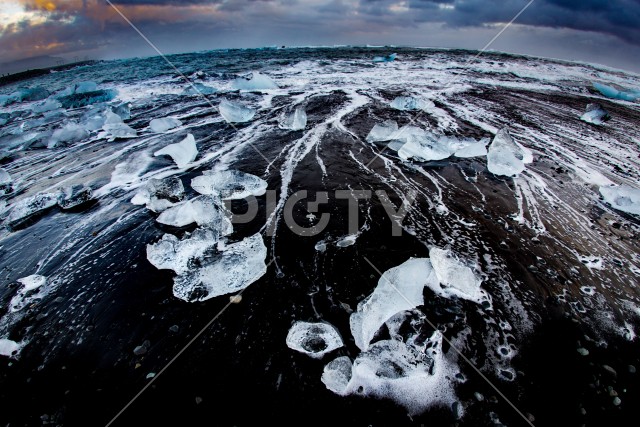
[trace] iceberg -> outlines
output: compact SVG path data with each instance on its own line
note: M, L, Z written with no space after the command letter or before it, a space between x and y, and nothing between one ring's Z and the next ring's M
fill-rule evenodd
M5 223L10 230L16 229L23 224L30 218L36 215L44 212L57 205L58 193L41 193L36 195L28 197L17 202L12 208L5 222Z
M195 160L198 154L198 150L196 144L195 139L192 134L188 134L187 137L178 143L171 144L160 150L155 152L153 156L158 156L169 155L180 169L187 167L188 164Z
M150 121L149 125L152 131L158 133L162 133L174 128L181 126L182 122L178 119L169 117L163 118L154 119Z
M296 131L305 129L307 122L307 116L305 111L303 107L297 107L293 112L284 115L279 124L279 128L291 130Z
M392 120L387 120L379 124L375 124L373 128L370 131L366 138L367 142L380 142L389 141L393 139L398 132L398 126L396 122Z
M352 377L352 369L353 365L351 360L346 356L341 356L328 363L324 368L322 373L321 380L329 390L341 396L347 396L347 387Z
M424 110L435 107L435 105L432 101L428 100L421 99L417 99L413 97L405 96L397 97L390 104L392 108L405 111Z
M13 190L12 186L13 180L9 173L3 168L0 168L0 195L4 195L9 193Z
M201 95L199 94L206 95L217 93L217 89L203 84L198 82L188 86L183 90L182 95Z
M58 100L49 98L45 101L41 103L36 104L32 106L32 111L37 114L55 110L62 107L62 104Z
M218 107L219 111L221 115L227 122L232 123L237 123L250 121L255 115L256 111L240 103L223 99L220 103Z
M336 349L344 346L341 336L334 326L327 323L313 323L301 321L296 321L290 329L286 338L286 343L289 348L308 355L314 358L321 358L326 354Z
M67 210L76 208L92 200L93 192L90 187L83 185L75 185L67 187L61 188L57 203L63 210Z
M412 309L424 303L423 296L423 290L425 286L438 287L438 281L428 258L412 258L402 264L385 271L379 280L374 292L358 304L357 311L350 315L350 328L356 344L361 350L367 350L376 333L384 323L398 312Z
M432 247L429 252L430 260L439 284L437 287L431 287L436 293L447 298L456 297L479 303L488 299L486 292L480 288L482 280L476 277L472 270L457 259L450 250L444 250L436 247Z
M494 138L489 148L487 156L487 166L489 171L496 175L513 176L518 174L525 170L524 159L524 154L522 150L513 140L506 128L501 128Z
M78 108L101 102L107 102L112 100L117 96L117 91L113 89L107 89L81 93L76 93L60 97L58 99L64 108Z
M117 139L133 138L137 136L137 131L129 126L123 122L121 117L109 110L106 110L104 113L105 121L102 127L103 130L106 131L109 136L109 141L113 141Z
M617 186L601 186L599 189L600 194L602 195L606 202L616 209L625 212L637 215L640 215L640 189L638 189L624 184Z
M49 141L48 148L53 148L59 144L57 143L69 143L82 141L84 139L89 137L89 132L82 126L72 122L66 124L62 127L54 131Z
M609 98L623 100L633 102L640 98L640 90L629 90L625 89L619 90L611 86L606 85L595 82L593 84L594 88L604 96Z
M377 56L373 58L373 62L392 62L396 59L397 55L398 54L394 53L387 56Z
M260 196L265 194L268 185L266 181L257 176L236 170L220 171L204 171L202 175L194 178L191 183L192 188L199 193L205 195L215 195L224 200L241 199L251 196Z
M610 119L610 114L599 104L595 103L591 103L587 105L587 106L584 114L579 118L586 122L598 125L602 124L606 121Z
M252 91L261 90L278 89L278 85L268 76L258 72L254 72L246 76L236 78L232 83L232 87L237 90L245 90Z
M233 230L232 224L230 218L230 214L220 199L210 196L199 196L191 200L186 201L164 210L156 220L158 222L165 225L176 227L185 227L191 224L195 223L200 226L218 230L224 235L230 234Z

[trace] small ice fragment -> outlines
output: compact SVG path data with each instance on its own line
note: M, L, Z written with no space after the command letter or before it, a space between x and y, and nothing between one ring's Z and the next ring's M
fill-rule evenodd
M323 252L325 251L327 246L326 245L325 241L320 241L315 244L314 248L316 251Z
M41 103L37 104L36 104L32 107L32 111L35 113L42 113L54 110L62 107L61 103L55 99L50 98L45 101Z
M83 185L75 185L68 187L62 188L57 202L60 207L65 210L75 208L88 202L92 199L93 192L91 188Z
M221 115L227 122L232 123L237 123L250 121L255 115L256 111L237 102L224 99L220 102L218 108Z
M152 265L159 269L165 269L172 270L179 275L188 273L190 269L189 264L200 259L208 252L212 250L216 245L220 237L220 232L210 229L197 229L192 233L187 235L183 240L179 240L176 236L169 234L164 234L161 240L154 244L148 244L146 250L147 254L147 258Z
M162 179L150 179L145 187L139 190L137 194L132 198L131 202L136 205L142 205L146 204L147 208L155 212L161 212L175 205L173 204L183 200L185 196L184 188L181 180L177 177L169 177Z
M236 78L232 84L233 88L237 90L245 90L252 91L261 90L278 89L278 85L268 76L258 72L254 72L246 76Z
M169 145L162 149L154 153L154 156L167 155L171 157L180 169L184 168L197 157L198 151L195 140L192 134L188 134L186 138L180 142Z
M435 107L435 105L432 101L423 99L418 99L413 97L407 96L402 96L400 97L396 97L391 103L391 107L395 109L406 111L421 110L426 110Z
M579 118L586 122L598 125L602 124L606 121L610 119L610 114L599 104L595 103L591 103L587 105L587 106L584 114Z
M12 340L5 338L0 338L0 355L3 356L10 357L14 356L18 353L22 346L22 345Z
M160 118L151 120L149 125L152 131L158 133L162 133L174 128L181 126L183 124L179 119L168 117L166 118Z
M257 176L236 170L220 171L204 171L202 175L194 178L191 183L192 188L200 194L209 195L218 195L222 200L241 199L251 196L260 196L265 194L268 185L266 181Z
M286 338L286 343L289 348L306 354L314 358L321 358L326 354L344 345L341 337L338 331L331 325L327 323L313 323L301 321L296 321L290 329Z
M5 222L9 229L14 229L20 226L31 217L35 215L43 212L53 207L57 204L58 193L42 193L28 197L17 202L12 208Z
M351 234L353 235L348 235L343 238L335 244L339 247L346 247L351 246L355 244L358 236L357 234Z
M118 138L132 138L137 136L137 131L124 123L123 124L122 118L118 115L107 109L104 114L105 120L104 124L102 128L110 135L110 142Z
M392 120L387 120L382 123L376 124L374 126L370 131L366 138L367 142L374 142L389 141L394 139L394 135L398 134L398 126L396 122Z
M205 95L217 93L217 89L213 88L214 87L207 86L201 83L197 82L189 85L183 90L182 95Z
M303 107L298 107L292 112L284 115L282 119L279 124L280 129L286 129L296 131L305 129L307 122L307 116L305 111Z
M91 81L83 81L75 84L74 91L73 93L80 94L84 93L97 91L97 85L95 82Z
M448 297L454 296L479 303L486 298L486 293L480 287L482 280L476 277L472 270L457 259L450 250L444 250L436 247L432 247L429 252L430 260L437 278L440 284L440 291L433 289L439 294Z
M601 186L599 189L600 194L602 195L606 202L616 209L625 212L633 214L640 215L640 190L624 184L617 186Z
M397 55L398 54L394 53L387 56L377 56L373 58L373 62L392 62L396 59Z
M347 387L352 375L352 361L346 356L341 356L331 361L324 367L321 380L329 390L341 396L347 396Z
M496 175L513 176L518 174L525 170L524 161L524 154L522 150L513 140L506 128L501 128L494 138L489 148L487 156L487 166L489 171Z
M226 209L221 200L211 196L199 196L195 198L164 210L157 219L159 223L175 227L184 227L196 222L199 226L206 226L213 229L221 231L223 235L232 233L232 225L229 218L230 214Z

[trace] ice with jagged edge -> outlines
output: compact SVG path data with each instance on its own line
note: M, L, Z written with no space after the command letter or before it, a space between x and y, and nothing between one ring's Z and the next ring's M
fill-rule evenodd
M196 144L194 136L188 133L187 137L178 143L171 144L160 150L155 152L153 156L167 155L171 157L179 168L182 169L188 166L188 164L195 160L198 154L198 150Z
M75 83L64 90L58 93L57 96L66 96L76 94L80 94L90 92L94 92L98 90L97 84L92 81L83 81L81 82Z
M279 127L282 129L292 130L294 131L301 130L305 129L307 122L307 115L303 107L297 107L293 112L287 113L282 117L279 123Z
M92 200L93 191L90 187L83 185L74 185L61 188L60 191L57 202L60 207L65 210L76 208Z
M154 244L148 244L146 250L147 254L147 258L152 265L159 269L165 269L172 270L179 275L188 273L194 260L199 260L209 251L216 247L219 240L225 233L221 230L217 230L209 228L200 228L191 233L187 233L182 240L171 234L164 234L160 241Z
M439 285L437 288L432 288L436 293L446 297L456 297L472 301L478 303L488 300L487 293L481 287L482 280L475 275L471 268L463 263L449 250L432 247L429 252L431 264Z
M267 249L261 235L257 233L238 242L229 244L223 242L219 242L214 252L192 264L186 273L176 276L174 280L173 293L176 297L189 302L206 300L218 296L241 291L264 275L268 269L265 263Z
M585 113L579 118L586 122L598 125L601 125L610 118L609 114L600 104L594 103L589 103L586 108Z
M73 122L69 122L60 128L55 130L52 135L50 139L47 148L53 148L57 146L61 143L67 144L68 143L78 142L89 137L90 134L88 130L83 126Z
M194 178L191 183L192 188L199 193L205 195L216 195L224 200L241 199L251 196L260 196L265 194L268 185L266 181L257 176L236 170L217 171L213 170L203 171L203 175Z
M154 132L159 133L163 133L182 125L182 122L178 119L170 117L164 118L159 118L151 120L149 124L150 129Z
M401 96L395 98L390 104L392 108L399 110L405 111L426 110L434 107L436 105L430 100L416 98L408 96Z
M487 159L487 166L489 171L495 175L512 176L517 175L525 170L524 154L523 150L515 143L506 128L502 128L496 134L488 150Z
M110 110L106 110L104 113L105 120L102 129L107 133L109 137L109 141L113 141L117 139L133 138L137 136L137 131L124 123L121 117Z
M185 195L185 191L182 181L177 177L168 177L163 179L159 179L153 178L149 180L144 188L140 189L137 193L130 201L135 205L146 205L147 208L155 212L161 212L173 206L184 199Z
M479 157L486 156L488 152L487 145L489 142L488 138L484 138L478 141L471 138L464 138L451 143L455 149L453 156L460 158L466 158Z
M633 214L640 215L640 189L638 189L624 184L617 186L601 186L599 189L600 194L602 195L606 202L616 209L625 212Z
M3 195L11 192L12 190L13 179L10 175L4 168L0 168L0 195Z
M225 207L223 202L216 196L206 195L208 196L199 196L193 199L180 203L165 210L160 214L156 221L162 224L177 227L184 227L194 223L214 229L219 230L225 235L232 232L232 224L230 218L230 214Z
M346 356L340 356L330 362L324 367L321 380L329 390L341 396L347 396L347 387L352 377L353 364L350 358Z
M9 228L12 228L20 225L30 217L56 206L59 193L40 193L33 196L30 196L19 201L13 206L5 222Z
M380 327L390 318L400 311L409 310L423 304L423 290L425 286L438 287L438 282L428 258L411 258L402 264L385 271L379 280L374 292L358 304L357 311L350 315L350 328L356 344L361 350L366 350Z
M114 89L107 89L105 90L99 90L79 93L75 93L70 95L58 97L58 101L62 104L62 107L67 109L84 107L93 104L107 102L113 100L116 96L118 92Z
M376 124L374 126L370 131L366 138L367 142L383 142L392 140L397 135L398 131L398 126L396 122L392 120L385 120L384 122Z
M427 161L442 160L452 156L456 149L451 145L448 137L444 136L439 137L421 129L410 131L410 133L403 135L406 141L398 151L398 155L402 160L414 159L418 161Z
M250 121L255 115L256 111L238 102L223 99L220 103L218 107L219 111L221 115L227 122L232 123L240 123Z
M343 340L339 333L333 325L322 322L311 323L313 322L296 321L292 326L287 334L286 341L287 346L292 349L310 356L313 358L321 358L326 354L336 349L344 346Z
M254 72L246 76L236 78L232 83L232 87L237 90L249 90L247 91L263 90L278 89L278 86L275 81L268 76L258 72Z

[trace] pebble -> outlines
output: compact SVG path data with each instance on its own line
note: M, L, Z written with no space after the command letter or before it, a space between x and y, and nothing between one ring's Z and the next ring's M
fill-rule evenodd
M171 332L174 333L178 333L179 331L179 327L178 325L174 325L169 328L170 333Z
M144 346L142 345L134 348L133 352L136 356L140 356L146 354L147 350L148 349Z
M603 365L603 369L608 372L612 374L613 376L617 376L617 372L611 367L607 365Z
M475 399L479 402L480 402L484 401L484 397L481 393L477 392L475 392L474 395Z
M197 403L198 405L204 400L201 397L197 396L195 398L196 405Z
M584 356L588 356L589 355L589 351L587 349L583 348L578 348L577 351L580 355Z
M151 372L147 374L146 379L150 379L155 377L156 375L155 373Z
M636 373L636 367L633 365L629 365L628 368L629 373L633 373L632 374Z
M619 406L621 403L621 399L619 397L615 397L613 400L613 404L616 406Z
M230 296L230 302L236 304L240 303L242 300L242 296L240 295L234 295Z

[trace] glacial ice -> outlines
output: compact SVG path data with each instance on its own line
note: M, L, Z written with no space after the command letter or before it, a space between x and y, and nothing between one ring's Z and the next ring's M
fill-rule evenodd
M230 234L233 230L230 215L221 200L216 197L210 196L199 196L195 198L178 204L163 211L157 219L159 223L175 227L184 227L193 223L210 228L218 230L224 235Z
M32 88L21 88L12 94L17 100L21 102L28 101L37 101L45 99L50 96L50 92L46 89L42 87L36 87Z
M268 76L255 71L247 76L239 77L234 80L232 84L233 88L237 90L243 90L254 91L261 90L278 89L278 85Z
M105 90L99 90L81 93L76 93L60 97L58 99L62 105L62 107L67 109L83 107L89 105L101 102L107 102L113 100L116 96L118 92L114 89L107 89Z
M373 293L358 304L357 311L350 315L350 328L356 344L361 350L366 350L380 327L390 318L400 311L409 310L423 304L423 290L426 285L430 287L438 287L438 282L428 258L411 258L402 264L385 271L379 280L378 284Z
M315 323L300 321L296 321L290 329L286 338L286 343L289 348L308 355L314 358L322 358L325 354L343 346L343 341L338 331L332 325L322 322Z
M490 142L486 138L479 141L474 140L469 138L469 139L460 140L461 146L454 152L454 156L460 158L470 158L475 157L486 156L488 152L486 146Z
M255 115L256 111L240 103L223 99L220 103L218 107L219 111L221 115L227 122L232 123L237 123L250 121Z
M192 134L188 134L187 137L178 143L171 144L160 150L155 152L153 156L169 155L180 169L187 167L188 164L195 160L198 154L198 150L196 144L195 139Z
M305 129L307 122L307 116L305 111L303 107L297 107L294 111L284 115L280 121L278 126L282 129L292 130L294 131L301 130Z
M377 56L373 58L373 62L392 62L396 59L397 55L398 54L394 53L387 56Z
M129 120L131 117L131 111L130 113L131 104L127 102L123 102L123 103L111 108L112 112L116 114L121 117L122 120Z
M11 357L18 353L21 349L22 345L12 340L5 338L0 338L0 355L2 356Z
M103 113L103 107L93 107L88 110L81 116L80 123L86 130L91 131L95 131L101 129L105 123L106 119L105 115Z
M321 380L329 390L341 396L347 396L347 387L352 377L352 372L353 362L346 356L342 356L333 360L326 365L325 366L322 373Z
M5 222L9 229L12 229L19 226L32 216L54 207L57 203L58 193L42 193L28 197L17 202L12 208Z
M189 85L183 90L182 95L198 95L200 94L205 95L217 93L217 89L213 88L214 87L207 86L201 83L197 82L192 84L194 85Z
M94 92L98 90L96 82L90 81L83 81L74 84L68 87L64 90L59 93L58 96L67 96L75 94L81 94L89 92Z
M602 186L598 189L600 193L606 201L614 208L621 211L633 214L640 215L640 189L638 189L624 184L617 186Z
M55 110L62 107L62 105L59 101L55 99L50 98L45 101L41 103L36 104L32 106L32 111L35 113L42 113L50 111Z
M0 167L0 195L4 195L10 193L12 190L12 186L13 180L9 173L4 169Z
M146 186L140 190L138 192L131 201L134 205L141 205L146 204L147 208L155 212L161 212L175 205L173 204L183 200L185 196L184 188L181 180L177 177L168 177L163 179L157 179L153 178L148 181Z
M152 265L159 269L164 269L173 270L177 275L187 274L190 270L191 265L196 261L203 258L205 254L216 246L221 236L218 230L199 228L190 234L188 232L182 240L171 234L164 234L161 240L154 244L147 245L147 258Z
M386 120L383 122L375 125L370 131L366 138L367 142L378 142L389 141L394 139L394 135L398 134L398 126L396 122L392 120Z
M421 99L417 99L413 97L407 96L403 96L397 97L391 102L391 107L395 109L406 111L419 110L425 110L431 108L435 106L433 102L429 100Z
M436 293L448 298L453 296L479 303L487 299L487 293L480 288L482 280L476 277L472 270L457 259L450 250L444 250L436 247L432 247L429 252L430 260L439 284L437 287L431 287Z
M72 209L84 204L92 200L93 192L90 187L83 185L75 185L62 188L61 189L57 202L57 204L64 210Z
M633 102L640 98L640 90L619 90L611 86L605 85L600 83L594 82L593 84L594 88L600 92L604 96L609 98L623 100Z
M60 143L69 143L82 141L84 139L89 137L89 132L82 126L76 123L70 122L62 127L54 131L50 139L48 144L48 148L52 148L56 147Z
M518 174L525 170L524 159L524 154L522 150L513 140L506 128L501 128L494 138L489 148L487 156L487 166L489 171L496 175L513 176Z
M438 137L428 132L424 132L421 134L411 134L406 137L406 142L398 151L398 155L401 159L406 160L412 158L418 161L428 161L445 159L451 156L455 152L449 143L449 139L445 136Z
M251 196L260 196L265 194L268 185L266 181L257 176L236 170L218 171L210 170L203 172L203 175L194 178L191 183L192 188L200 194L209 195L218 195L222 200L241 199Z
M206 300L218 296L241 291L264 275L268 269L265 263L267 249L259 232L236 243L228 244L222 243L218 244L216 253L199 260L198 264L190 268L188 272L175 278L173 290L174 296L189 302Z
M137 131L124 123L123 124L122 118L118 115L107 109L104 113L105 121L102 127L104 131L108 133L110 137L109 141L113 141L119 138L133 138L137 136Z
M598 125L602 125L605 121L609 120L610 116L608 112L599 104L595 103L591 103L587 105L587 106L584 114L579 118L586 122Z
M170 117L162 118L154 119L150 121L149 125L152 131L158 133L162 133L174 128L181 126L182 122L178 119Z

